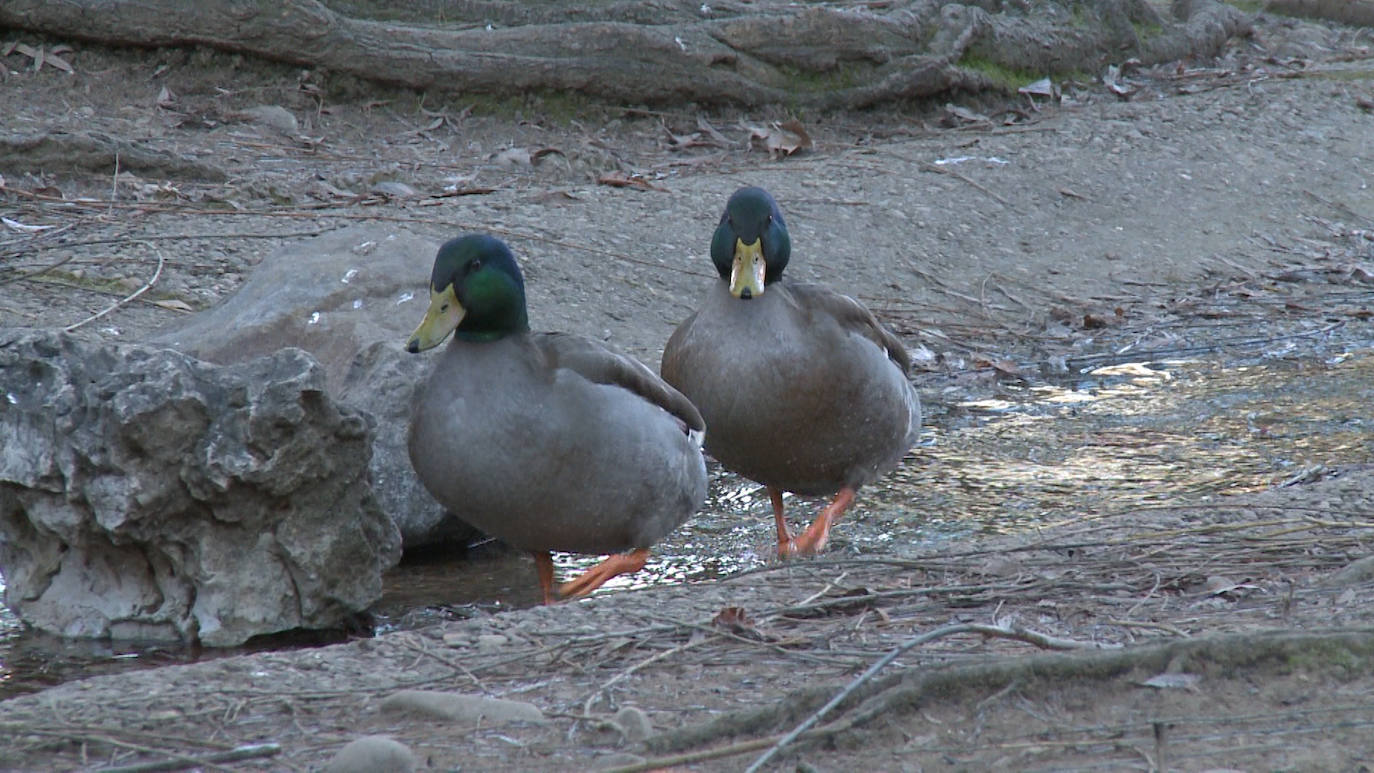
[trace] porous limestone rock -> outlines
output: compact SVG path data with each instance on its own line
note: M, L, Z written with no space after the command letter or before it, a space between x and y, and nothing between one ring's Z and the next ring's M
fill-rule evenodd
M380 597L382 572L397 563L400 535L371 495L368 472L372 435L367 415L335 402L325 393L323 369L305 352L291 348L233 366L217 367L163 347L88 343L59 332L0 329L0 573L5 577L5 604L33 627L65 636L200 642L210 646L234 646L255 635L299 628L325 629L342 626Z
M231 364L266 355L286 346L310 352L326 370L329 393L338 400L365 409L377 419L371 466L374 492L381 507L399 526L406 547L472 539L478 532L447 513L422 486L411 467L406 447L406 434L417 385L424 384L436 358L405 353L403 345L423 315L428 299L426 288L438 243L399 229L367 225L347 228L291 244L264 258L236 293L218 306L192 316L149 337L148 342L164 344L213 363Z

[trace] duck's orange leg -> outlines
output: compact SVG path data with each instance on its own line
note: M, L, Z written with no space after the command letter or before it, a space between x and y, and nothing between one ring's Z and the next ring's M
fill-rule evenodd
M778 553L779 558L785 558L793 554L794 547L784 514L783 503L783 493L779 488L767 487L774 513L777 531Z
M839 491L831 502L802 534L794 539L791 546L793 553L814 554L824 549L828 541L830 528L839 517L852 503L856 492L852 487L846 486Z
M537 551L533 552L544 604L549 605L554 604L553 587L554 566L551 555L548 551Z
M636 572L644 567L650 554L648 548L640 548L627 553L611 555L603 561L572 580L561 585L559 589L560 596L568 598L585 596L615 576Z

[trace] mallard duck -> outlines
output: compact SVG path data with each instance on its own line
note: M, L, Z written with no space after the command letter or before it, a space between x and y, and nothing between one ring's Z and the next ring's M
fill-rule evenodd
M826 546L831 526L852 502L858 488L894 467L918 438L921 416L918 395L906 377L910 359L902 343L859 301L821 286L788 280L782 276L790 257L790 238L781 211L772 196L760 187L745 187L731 195L711 241L710 254L721 279L709 288L701 307L675 330L662 353L661 376L695 403L709 427L704 446L724 467L766 486L775 514L779 556L818 552ZM804 533L793 538L783 512L783 491L810 496L835 495Z
M413 354L436 346L455 333L416 400L408 438L409 457L420 480L439 503L480 530L534 554L544 603L553 602L553 551L614 555L558 589L562 597L586 595L612 577L641 569L649 557L649 547L687 519L704 501L707 483L701 444L704 422L690 402L641 363L590 340L568 334L530 333L522 273L506 244L489 235L466 235L443 244L434 260L427 313L405 346Z

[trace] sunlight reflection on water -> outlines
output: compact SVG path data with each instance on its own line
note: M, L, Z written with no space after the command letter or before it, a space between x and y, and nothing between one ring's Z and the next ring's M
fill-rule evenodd
M903 555L955 537L979 533L1006 533L1093 514L1249 492L1280 484L1314 466L1366 463L1374 456L1374 350L1363 348L1324 358L1267 359L1230 367L1193 359L1116 365L1085 372L1060 385L1000 386L993 397L963 401L926 396L932 415L918 445L895 472L865 489L832 533L831 553ZM711 465L711 491L703 511L657 546L645 571L612 581L597 593L715 578L774 561L775 535L769 499L761 487ZM409 561L386 576L386 595L377 607L381 629L409 628L475 613L530 606L540 601L533 565L527 556L502 550L478 551L472 556ZM15 667L16 645L27 637L14 615L0 606L0 697ZM794 529L806 525L825 502L790 496L785 500ZM554 560L562 580L596 563L602 557L561 554ZM66 664L71 677L84 675L89 658Z

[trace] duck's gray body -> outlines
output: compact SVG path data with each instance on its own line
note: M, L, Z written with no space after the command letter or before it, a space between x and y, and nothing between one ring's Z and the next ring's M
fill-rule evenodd
M443 353L416 404L409 439L410 458L421 481L440 503L476 528L522 549L602 554L649 547L687 519L704 502L707 482L700 446L701 417L688 401L637 361L571 335L517 333L488 343L454 339Z
M894 467L918 439L921 419L919 397L904 374L910 362L902 344L858 301L823 287L784 279L768 284L766 291L750 299L734 298L726 282L714 282L698 311L682 323L666 345L661 370L664 379L686 395L700 411L708 427L705 448L728 469L773 488L808 495L830 495L847 486L856 489Z

